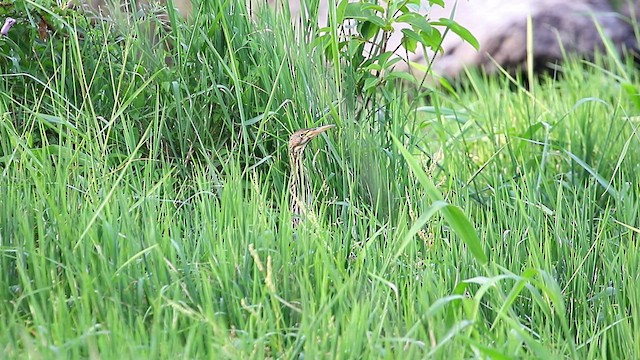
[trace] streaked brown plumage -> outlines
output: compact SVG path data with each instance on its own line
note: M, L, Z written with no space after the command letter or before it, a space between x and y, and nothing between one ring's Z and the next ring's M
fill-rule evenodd
M310 190L303 163L304 159L304 150L306 146L311 140L327 130L334 127L336 125L326 125L313 128L301 129L293 133L289 140L289 154L291 167L290 180L290 207L292 215L292 224L294 228L299 224L303 215L307 212Z

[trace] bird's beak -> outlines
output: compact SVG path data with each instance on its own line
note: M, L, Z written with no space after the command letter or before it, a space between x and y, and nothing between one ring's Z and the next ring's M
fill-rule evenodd
M336 126L334 124L330 124L330 125L319 126L319 127L309 129L308 133L307 134L309 138L313 138L319 135L327 130L332 128Z

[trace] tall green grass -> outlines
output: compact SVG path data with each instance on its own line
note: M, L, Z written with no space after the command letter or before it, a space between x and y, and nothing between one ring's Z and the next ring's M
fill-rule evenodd
M524 90L503 77L487 78L471 73L455 94L436 89L427 99L415 99L413 90L400 84L383 110L359 113L348 105L355 95L336 88L335 73L305 40L313 39L313 25L291 29L288 18L267 11L251 18L238 3L206 4L189 25L177 25L170 36L174 66L163 67L164 53L137 36L99 30L82 41L71 38L54 60L60 63L54 72L2 74L0 105L0 320L0 350L4 358L267 358L632 358L640 356L637 342L640 297L635 278L638 271L638 114L620 79L637 83L637 70L604 58L594 64L566 63L560 80L542 78ZM293 233L288 210L286 139L293 129L332 122L339 126L313 142L306 154L314 192L314 217Z

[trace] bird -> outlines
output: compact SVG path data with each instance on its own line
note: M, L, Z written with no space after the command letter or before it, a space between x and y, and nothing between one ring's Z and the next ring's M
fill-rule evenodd
M292 216L292 225L294 229L299 225L303 217L307 212L309 206L310 196L310 190L308 178L304 166L304 151L308 143L317 136L331 128L336 126L331 124L317 127L301 129L296 131L290 136L288 144L290 167L290 208Z

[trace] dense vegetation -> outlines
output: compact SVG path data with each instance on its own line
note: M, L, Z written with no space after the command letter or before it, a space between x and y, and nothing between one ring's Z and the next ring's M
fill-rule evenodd
M317 29L313 11L292 27L286 11L260 11L249 17L242 2L204 3L188 25L176 20L160 47L151 43L145 29L152 18L139 19L141 28L131 32L107 22L95 24L75 12L54 12L26 0L13 16L23 16L0 44L0 319L1 358L435 358L640 358L640 289L637 282L640 193L637 70L612 52L592 63L566 62L557 77L514 79L507 75L486 78L473 72L455 86L433 86L384 70L393 65L383 53L373 60L358 57L366 40L339 43L335 17L328 30ZM315 218L293 231L288 206L287 136L298 128L331 123L338 125L307 148L307 165L313 186ZM343 13L365 23L374 9L353 8ZM50 18L44 37L38 30L38 14ZM416 28L414 40L429 40ZM369 18L368 32L377 20Z

